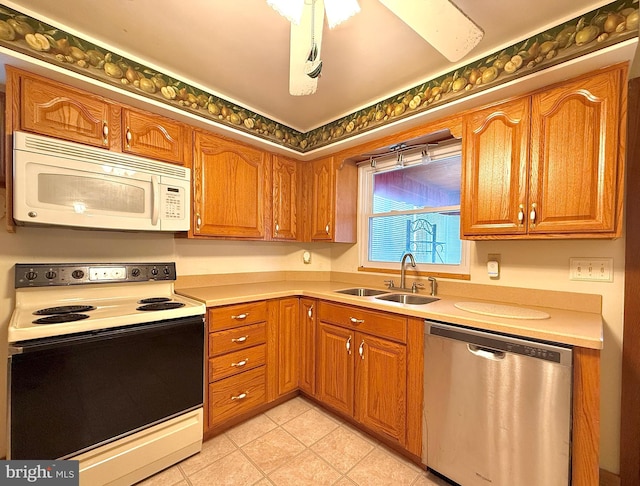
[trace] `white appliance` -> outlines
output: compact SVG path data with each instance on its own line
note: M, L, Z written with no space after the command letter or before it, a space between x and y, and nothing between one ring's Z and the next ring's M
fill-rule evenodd
M148 231L188 231L190 224L190 169L181 166L114 152L23 132L15 131L14 136L13 157L13 217L18 224L40 224L102 229Z
M173 285L176 275L174 263L46 264L15 264L16 305L9 323L8 402L8 459L66 459L79 461L80 486L131 485L200 451L203 438L204 322L205 306L200 302L175 294Z

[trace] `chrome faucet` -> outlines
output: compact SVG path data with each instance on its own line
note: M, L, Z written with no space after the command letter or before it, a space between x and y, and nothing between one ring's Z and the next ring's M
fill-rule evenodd
M437 292L437 282L435 277L428 277L428 281L430 282L431 290L431 296L436 296Z
M405 278L406 264L406 260L408 256L409 259L412 267L416 268L416 263L413 255L409 252L408 252L403 255L403 256L401 260L401 268L400 287L401 289L406 290Z

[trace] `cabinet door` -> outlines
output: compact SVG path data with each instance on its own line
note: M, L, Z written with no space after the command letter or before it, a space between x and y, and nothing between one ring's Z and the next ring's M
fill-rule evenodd
M352 331L320 322L318 326L317 375L316 385L317 397L323 403L337 410L349 415L353 415L353 389L354 381L353 358L354 343Z
M267 164L264 152L245 145L204 133L196 132L195 136L193 168L194 192L194 235L259 239L264 238L264 213L265 185Z
M356 333L355 337L357 349L356 358L355 417L358 422L384 434L404 445L406 432L406 396L407 392L406 379L407 366L406 355L406 346L383 339L360 333Z
M582 78L534 95L532 99L532 140L530 192L528 212L535 213L535 218L529 221L529 233L570 233L611 232L615 231L618 189L618 158L621 76L620 70L612 70L587 78Z
M122 143L123 151L140 156L161 160L185 166L185 161L189 160L191 153L191 131L184 125L176 121L149 113L127 109L123 109L122 115L123 119L123 138Z
M300 326L299 367L300 372L299 379L299 386L301 390L313 396L315 393L315 364L316 358L315 354L316 346L316 322L317 304L315 299L302 298L300 301L300 313L299 322Z
M299 366L299 327L298 323L299 315L298 297L279 300L278 331L278 397L298 388Z
M273 175L272 190L273 212L273 239L282 240L296 240L297 236L297 163L293 160L288 159L278 156L273 156Z
M464 123L463 188L461 195L462 234L466 236L473 235L520 234L527 233L523 219L527 202L526 197L528 173L527 168L529 153L530 101L527 97L474 112L465 117Z
M98 147L110 148L110 135L120 131L119 119L111 117L111 105L98 96L94 96L71 87L30 77L22 76L21 84L20 128L31 132Z
M335 177L333 163L333 157L317 160L312 162L312 176L311 180L312 188L311 227L311 240L332 240L334 232L334 183Z

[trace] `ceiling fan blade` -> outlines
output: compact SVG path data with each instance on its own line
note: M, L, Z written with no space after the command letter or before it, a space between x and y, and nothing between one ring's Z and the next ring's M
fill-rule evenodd
M322 33L324 22L324 0L317 0L309 4L305 3L301 21L299 25L291 24L290 45L289 91L291 95L300 96L316 93L320 71L322 67L321 54ZM313 40L312 37L312 19L313 23Z
M483 30L470 19L455 5L448 0L421 0L417 1L395 0L381 0L379 1L396 15L447 58L450 62L455 62L461 59L473 49L480 41L484 34Z

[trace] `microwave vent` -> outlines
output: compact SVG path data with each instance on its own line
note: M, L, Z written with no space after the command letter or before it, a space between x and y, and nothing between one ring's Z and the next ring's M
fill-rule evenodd
M112 152L97 148L84 146L77 144L28 134L21 132L15 132L14 149L22 150L51 155L55 155L66 158L84 161L97 164L105 164L119 168L128 169L183 179L189 176L186 168L168 163Z

